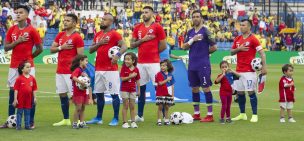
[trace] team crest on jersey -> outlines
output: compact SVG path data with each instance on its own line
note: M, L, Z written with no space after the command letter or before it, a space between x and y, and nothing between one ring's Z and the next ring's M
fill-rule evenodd
M67 42L67 44L72 44L72 39L69 39Z
M106 36L105 39L110 40L110 37L108 36Z
M244 46L247 46L251 43L247 41L248 42L245 42Z
M30 82L30 86L33 86L33 82Z
M153 33L153 29L149 29L148 33L149 31L149 33Z

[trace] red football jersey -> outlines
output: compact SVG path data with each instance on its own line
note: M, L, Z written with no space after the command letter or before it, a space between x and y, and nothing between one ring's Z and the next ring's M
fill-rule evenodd
M159 42L160 40L164 40L166 37L164 30L160 24L156 23L154 23L148 27L145 27L144 23L139 23L141 24L136 25L133 31L133 38L137 39L141 39L145 37L147 35L152 35L156 36L155 38L149 41L145 42L139 45L138 50L138 63L158 63L160 62L159 49Z
M18 40L19 36L26 36L30 39L29 40L21 43L15 46L15 47L12 51L11 61L10 68L17 68L22 61L26 60L30 62L32 67L34 67L34 62L32 54L33 49L34 45L37 45L42 43L40 36L36 29L30 25L21 30L19 29L17 25L13 25L15 26L10 27L6 35L6 42L11 43L17 40Z
M86 90L81 90L76 86L76 82L71 78L76 77L77 77L77 78L82 75L83 72L84 74L84 70L83 70L79 67L75 69L72 73L70 78L72 79L73 92L73 96L85 96L86 94Z
M219 92L221 96L227 96L232 95L233 91L232 92L232 88L226 76L224 76L219 83L220 83L220 92ZM218 78L223 74L220 74L216 77ZM219 84L217 83L215 82L215 84Z
M37 85L36 81L34 77L30 75L29 79L28 77L27 79L24 75L20 75L16 80L14 87L15 88L13 89L18 91L17 97L18 103L16 107L19 108L31 109L32 108L33 96L33 92L37 90Z
M73 48L69 50L63 50L59 51L58 56L58 62L57 69L56 73L61 74L71 74L70 68L72 61L77 54L77 48L85 47L84 46L84 42L79 34L80 33L75 32L69 36L67 36L65 31L58 33L54 41L55 42L59 44L59 46L61 46L66 43L68 44L72 44L73 46Z
M121 91L126 92L136 92L136 81L140 79L140 74L138 69L136 66L134 70L129 70L131 69L126 66L124 64L121 69L120 76L121 77L128 77L129 75L129 74L133 73L137 73L137 76L133 78L128 80L129 81L122 81L121 87Z
M245 40L242 35L239 36L235 38L232 48L232 49L236 49L237 48L241 45L243 44L244 46L249 47L249 50L247 51L241 51L237 53L237 64L236 71L239 72L254 72L254 71L251 66L251 61L255 58L256 54L256 52L262 50L262 47L259 42L257 38L252 34L250 35Z
M162 85L158 85L156 87L156 96L171 96L169 93L167 86L167 83L166 83ZM155 76L155 82L158 84L160 82L165 80L165 78L163 74L161 73L163 72L158 72Z
M98 48L97 52L96 61L95 68L96 66L96 71L117 71L118 69L118 65L116 64L112 64L111 62L111 58L109 58L108 53L109 49L115 46L118 46L119 41L123 39L122 38L120 34L114 30L108 31L110 32L105 33L102 31L98 32L95 36L93 42L96 43L103 39L104 38L108 38L109 40L108 44L102 45Z
M295 102L294 96L295 86L285 87L284 86L285 84L289 84L293 82L294 82L292 78L289 78L285 76L282 76L279 83L279 91L280 97L279 102L285 102L285 94L286 96L287 102Z

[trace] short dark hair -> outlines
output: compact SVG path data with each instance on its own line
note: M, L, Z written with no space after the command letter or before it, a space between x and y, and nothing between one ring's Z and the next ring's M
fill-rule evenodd
M16 9L20 9L21 8L25 10L29 13L30 11L30 9L27 5L21 4L17 6Z
M220 62L220 68L223 64L227 64L229 67L229 63L226 61L224 60Z
M22 75L23 74L22 70L24 69L26 63L29 63L29 61L25 60L21 62L18 67L18 71L19 75Z
M154 11L152 7L150 6L146 6L142 9L148 9L152 11Z
M203 18L201 11L202 10L196 10L192 12L192 18L195 13L199 13L201 18L202 16Z
M161 61L160 64L167 63L168 72L171 73L173 72L174 68L170 60L166 59L165 59Z
M243 22L247 21L249 23L250 27L254 26L252 25L252 21L248 19L242 19L241 22Z
M76 24L78 21L78 17L74 14L70 14L72 13L68 14L65 16L70 17L71 17L74 22L75 20Z
M283 64L282 71L284 75L286 71L287 73L288 69L289 68L293 68L291 69L295 68L290 64L285 64L284 66Z
M135 66L136 68L137 64L137 57L135 53L131 52L127 52L124 56L124 60L125 58L128 54L131 58L133 62L134 60L133 66ZM124 64L124 63L123 62L123 64Z

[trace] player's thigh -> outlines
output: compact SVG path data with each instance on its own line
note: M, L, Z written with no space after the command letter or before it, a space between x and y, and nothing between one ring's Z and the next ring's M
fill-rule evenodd
M202 87L204 91L210 91L209 88L211 85L212 87L211 74L211 68L209 67L203 67L205 68L201 68L203 69L199 71L199 78L201 83L201 87Z
M256 90L257 82L257 76L255 72L245 72L247 73L242 73L242 75L240 79L242 82L245 89L243 90L249 92L254 92Z
M7 81L9 86L12 87L14 87L15 81L16 83L16 80L19 75L17 68L9 68L8 77L8 81Z
M141 86L146 85L149 81L149 75L146 68L146 64L137 64L137 66L139 70L140 78L139 82Z
M188 70L188 79L190 87L195 88L202 86L201 85L201 84L198 71L192 70Z
M154 85L156 85L155 81L155 77L158 72L160 71L160 67L159 63L151 63L146 65L149 65L147 66L147 70L149 77L153 84Z
M70 74L56 74L56 93L59 94L68 93L72 94L72 83L70 78Z
M104 76L104 73L106 72L100 71L96 71L95 73L95 77L94 82L95 80L94 84L94 88L93 93L104 93L106 90L105 83L106 85L106 80Z
M119 72L117 71L106 71L104 75L105 79L106 79L106 83L105 85L106 89L105 93L110 94L119 94L120 90L120 81Z

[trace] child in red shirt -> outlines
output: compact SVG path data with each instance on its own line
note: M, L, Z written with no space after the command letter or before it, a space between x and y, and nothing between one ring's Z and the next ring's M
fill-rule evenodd
M18 67L18 70L19 76L16 80L16 81L14 85L15 94L13 104L17 109L17 125L16 130L21 130L22 115L24 112L25 129L28 130L32 130L32 128L30 128L30 110L32 107L32 102L36 103L36 98L37 84L35 78L31 75L30 74L31 68L31 64L26 61L21 63Z
M232 122L230 116L230 111L232 99L232 96L233 90L231 86L233 84L233 80L240 74L238 74L229 68L229 63L226 61L222 61L220 64L220 68L222 71L222 73L218 75L216 81L215 79L215 84L221 84L220 88L220 92L219 92L222 105L221 109L221 113L220 115L221 117L220 122L221 124L225 124L225 120L224 117L226 112L226 121L227 123L231 123Z
M84 71L88 63L88 59L86 55L78 55L73 59L72 63L71 68L72 73L70 78L72 79L73 93L73 98L72 98L74 105L75 103L74 119L72 127L75 129L82 128L88 128L84 120L84 115L85 105L87 104L91 104L93 103L92 96L92 91L90 87L84 82L78 79L79 76L83 76L88 77L88 76ZM80 88L76 86L76 83L78 83L85 89L80 89ZM78 120L80 120L79 126L78 124Z
M293 66L289 64L285 64L282 68L282 71L284 75L281 78L279 84L279 88L280 100L279 98L280 106L280 116L281 114L280 122L285 122L285 109L287 109L287 111L289 119L288 121L291 122L296 122L292 116L292 114L291 109L293 108L293 104L295 101L294 95L295 89L294 82L292 77L293 73Z
M158 105L158 115L157 113L158 118L157 125L160 126L162 125L161 118L165 116L164 125L168 125L170 124L168 115L169 109L169 107L174 105L174 86L175 80L172 74L173 70L174 70L173 66L169 60L167 59L166 59L162 61L161 60L160 65L161 71L156 74L155 79L156 85L157 83L156 90L156 105ZM164 116L162 111L164 107L164 114L165 114Z
M125 128L130 128L130 127L127 121L127 114L128 108L130 108L131 124L131 128L138 128L137 124L135 122L135 101L137 96L139 96L140 92L140 84L139 82L140 76L138 68L136 67L137 63L137 58L135 54L131 52L129 52L125 54L124 58L124 62L121 69L120 76L122 81L121 86L121 97L123 100L123 110L122 108L123 123L122 127ZM136 86L137 88L137 93L136 90Z

